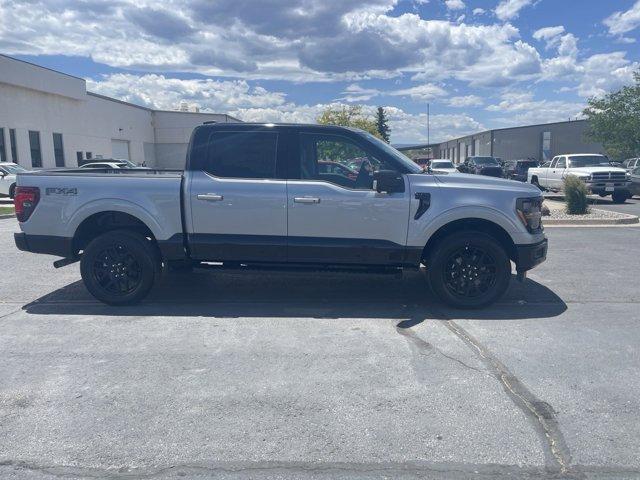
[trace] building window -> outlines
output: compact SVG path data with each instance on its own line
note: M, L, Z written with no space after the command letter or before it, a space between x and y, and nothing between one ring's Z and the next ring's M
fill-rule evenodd
M83 152L81 151L77 151L76 154L77 161L77 165L80 166L83 164Z
M92 152L88 152L87 150L86 155L86 159L88 160L92 159Z
M7 161L6 156L6 151L4 135L4 129L0 127L0 162L5 162Z
M33 168L42 168L42 161L40 141L40 137L39 132L35 131L29 131L29 137L31 157L31 163Z
M63 147L63 141L62 134L57 133L53 133L53 137L54 153L56 167L64 167L65 163Z
M18 159L17 146L16 137L16 133L15 129L10 129L9 131L10 141L10 145L12 157L12 161L17 164L19 163Z

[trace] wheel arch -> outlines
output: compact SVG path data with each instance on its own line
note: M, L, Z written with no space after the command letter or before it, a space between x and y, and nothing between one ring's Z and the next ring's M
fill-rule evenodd
M448 236L455 233L466 231L471 231L484 233L490 236L500 243L505 249L509 257L512 261L516 261L517 252L516 245L510 234L500 225L493 221L481 218L468 217L454 220L443 225L435 231L428 240L423 250L422 255L423 260L427 261L430 253L434 250L436 246Z
M115 230L126 230L138 233L156 243L156 236L149 226L144 222L132 214L116 210L107 210L91 214L81 221L75 230L72 242L72 246L74 253L82 250L94 239L98 236L107 232Z

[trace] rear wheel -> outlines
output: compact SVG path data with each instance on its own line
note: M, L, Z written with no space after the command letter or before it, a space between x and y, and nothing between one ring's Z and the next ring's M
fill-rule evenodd
M432 290L445 303L456 308L472 309L487 306L498 300L505 292L509 284L511 276L511 264L505 248L494 238L482 232L467 231L452 234L439 242L431 253L427 265L427 274Z
M84 250L81 260L81 272L82 278L88 290L96 299L111 305L125 305L137 303L148 294L160 272L160 258L153 244L146 238L138 233L122 230L117 230L103 234L91 241Z
M16 184L15 183L11 185L9 189L9 195L10 199L14 199L15 195Z

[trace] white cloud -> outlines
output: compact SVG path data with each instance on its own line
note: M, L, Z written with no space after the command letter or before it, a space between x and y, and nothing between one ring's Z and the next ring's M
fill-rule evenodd
M395 96L407 96L416 101L429 101L439 97L447 96L447 92L442 88L433 84L421 84L413 87L387 92L388 95Z
M227 112L232 109L258 107L264 108L280 106L285 103L285 93L271 92L261 87L250 87L248 83L242 80L224 81L219 81L208 79L182 79L168 78L163 75L151 74L142 75L124 74L119 73L105 76L98 80L87 79L87 89L93 92L117 98L129 102L153 108L172 110L176 109L182 101L198 105L204 111Z
M345 88L345 89L342 93L343 97L338 100L343 100L349 102L364 102L369 100L379 95L380 91L376 89L370 88L364 88L357 84L351 84Z
M465 3L461 0L445 0L445 4L448 10L458 10L465 9L466 7Z
M449 106L459 108L479 106L483 105L484 103L483 99L478 96L474 95L469 95L465 96L458 96L450 98L448 101Z
M636 29L636 28L640 27L640 0L638 0L628 11L617 11L603 21L603 22L608 28L611 35L621 35Z
M533 34L533 38L539 41L543 40L548 41L552 39L557 37L565 32L565 26L554 26L552 27L545 27L535 31Z
M476 16L482 15L486 13L485 9L481 8L475 8L472 13Z
M535 100L533 93L529 92L516 91L504 93L500 102L486 107L488 111L501 113L510 115L495 120L509 125L517 125L547 123L558 121L563 121L582 117L582 111L585 107L585 103L574 102L543 100Z
M505 21L513 19L518 17L520 10L529 5L534 1L532 0L502 0L497 6L495 10L495 14L500 20Z

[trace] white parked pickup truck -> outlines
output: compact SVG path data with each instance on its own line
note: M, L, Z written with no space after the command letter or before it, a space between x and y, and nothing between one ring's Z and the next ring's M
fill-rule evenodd
M212 262L235 268L270 267L385 269L418 268L424 264L431 287L443 301L456 307L478 308L496 301L508 289L513 263L520 277L546 259L547 243L541 223L541 192L532 185L487 177L428 173L389 145L360 130L332 126L253 124L205 124L194 129L188 150L185 171L66 169L19 174L15 202L21 232L14 235L20 250L61 256L56 267L80 260L83 283L96 298L108 304L131 304L145 297L163 270L175 267L211 266ZM352 166L358 160L357 176L317 168L325 161Z
M590 154L569 154L555 157L550 161L537 168L529 168L527 176L528 182L537 186L541 189L553 191L562 191L564 184L564 179L569 175L577 176L585 182L590 192L602 196L612 195L614 203L622 203L631 196L629 190L630 176L625 169L611 166L608 158L604 155Z

